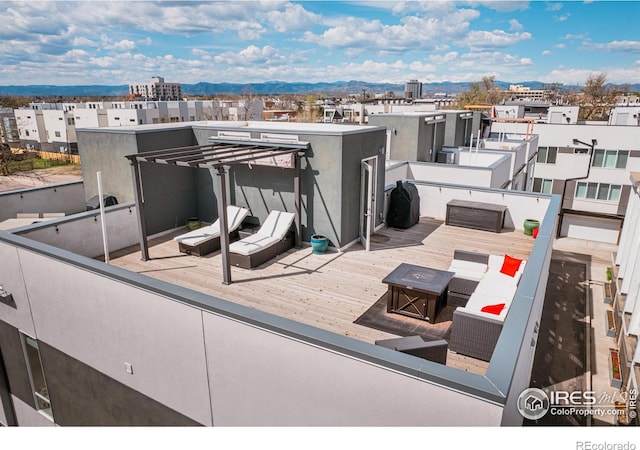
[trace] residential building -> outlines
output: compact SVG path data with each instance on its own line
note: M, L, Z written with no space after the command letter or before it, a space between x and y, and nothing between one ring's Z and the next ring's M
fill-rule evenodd
M129 94L134 96L143 98L145 100L170 101L182 100L181 83L171 83L165 82L164 78L156 76L151 78L149 82L145 83L129 84Z
M73 153L77 153L75 126L75 108L70 108L65 110L46 109L42 111L42 115L47 139L46 143L41 143L41 150L50 152Z
M83 128L118 126L124 126L210 120L262 120L263 109L261 100L206 100L204 101L95 101L83 103L32 103L26 108L11 110L11 115L2 120L10 128L15 122L14 134L22 147L40 150L58 152L68 150L73 153L77 153L76 128Z
M384 229L384 215L389 197L386 187L406 178L383 164L388 129L376 126L241 121L144 125L77 130L86 199L98 193L95 171L102 172L105 191L116 195L120 204L107 208L105 224L110 246L105 254L97 211L89 211L0 233L0 271L3 275L0 308L0 422L6 425L289 425L364 426L521 425L517 398L529 386L560 204L558 196L412 179L420 201L420 221L408 230ZM456 249L500 255L507 252L527 262L487 360L448 352L445 365L373 344L394 334L357 323L359 318L386 297L388 286L381 281L402 262L446 270ZM230 283L222 283L225 251L202 258L180 254L173 239L190 216L210 222L217 218L221 199L250 210L250 217L260 224L272 209L296 213L295 233L303 244L316 234L328 236L333 251L318 256L302 244L254 270L233 269ZM497 233L444 224L448 203L459 200L495 203L507 210L504 231ZM294 156L292 165L261 165L258 158L276 148ZM536 240L523 234L522 223L533 216L541 221Z
M0 108L0 143L3 143L11 145L19 142L19 134L13 109L9 108Z
M507 99L512 101L517 100L536 101L540 101L540 102L548 100L548 91L540 89L539 90L535 90L523 85L518 84L514 85L510 85L508 90L502 91Z
M539 135L539 149L534 171L534 190L538 192L554 193L564 197L559 235L612 243L618 243L632 186L629 180L629 172L640 170L640 127L629 122L637 108L615 108L611 118L616 121L623 121L625 125L602 122L577 122L578 107L551 107L549 111L548 122L531 124L534 134ZM524 135L524 123L517 121L494 121L491 134L496 137L502 133L513 139Z
M20 146L27 149L42 150L42 143L47 143L48 141L42 110L32 109L28 109L15 109L14 113L20 141Z
M405 98L418 99L422 98L422 83L417 80L411 80L405 84Z

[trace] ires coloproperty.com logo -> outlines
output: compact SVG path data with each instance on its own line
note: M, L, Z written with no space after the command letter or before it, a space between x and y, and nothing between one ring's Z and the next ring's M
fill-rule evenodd
M558 415L597 415L601 416L610 415L622 415L627 414L630 419L636 418L636 406L637 392L633 391L611 394L604 392L599 394L593 391L552 391L548 393L538 388L528 388L522 392L518 398L517 407L523 417L530 420L538 420L547 414Z

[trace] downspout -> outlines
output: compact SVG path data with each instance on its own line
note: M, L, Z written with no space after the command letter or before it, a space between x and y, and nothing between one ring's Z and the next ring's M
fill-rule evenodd
M596 144L597 146L597 142L594 138L591 145L589 145L590 151L589 149L590 154L588 166L586 175L584 176L565 179L564 183L563 188L560 212L558 225L557 230L557 238L560 238L564 216L566 208L564 206L567 185L569 181L574 181L588 179L590 173L590 169L592 165L594 154L594 148ZM574 145L578 143L586 144L574 139Z

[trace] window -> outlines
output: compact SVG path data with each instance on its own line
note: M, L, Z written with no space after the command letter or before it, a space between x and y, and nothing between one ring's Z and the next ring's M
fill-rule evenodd
M577 184L575 197L578 198L594 199L608 201L620 201L621 185L613 185L606 183L596 183L578 182Z
M555 164L558 150L558 146L552 146L548 147L539 147L537 157L537 162L540 163Z
M41 362L38 341L22 333L21 334L25 359L30 379L30 383L34 394L36 409L52 419L52 410L45 378Z
M595 167L610 168L614 168L625 169L626 167L629 154L629 151L617 150L613 150L595 149L594 156L592 166Z
M67 123L68 121L68 125L73 125L75 124L75 120L72 116L71 118L68 118Z
M534 178L533 191L534 192L544 193L547 194L551 194L552 190L552 188L553 180L549 179Z
M574 148L574 154L585 154L589 153L589 148L583 148L577 147L579 148Z
M61 132L59 131L55 131L55 137L61 137Z

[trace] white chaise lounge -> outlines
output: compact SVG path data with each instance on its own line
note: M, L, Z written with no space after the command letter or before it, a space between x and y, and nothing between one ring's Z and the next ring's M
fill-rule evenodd
M256 267L273 258L279 254L293 247L294 240L294 236L291 230L295 217L294 213L278 211L271 211L257 232L242 239L232 243L229 248L230 252L230 263L235 266L251 269Z
M199 256L203 256L207 254L220 249L220 224L218 219L212 224L183 234L174 238L178 242L180 252ZM228 229L230 236L237 235L237 231L240 226L249 213L248 209L230 205L227 208L227 217Z

